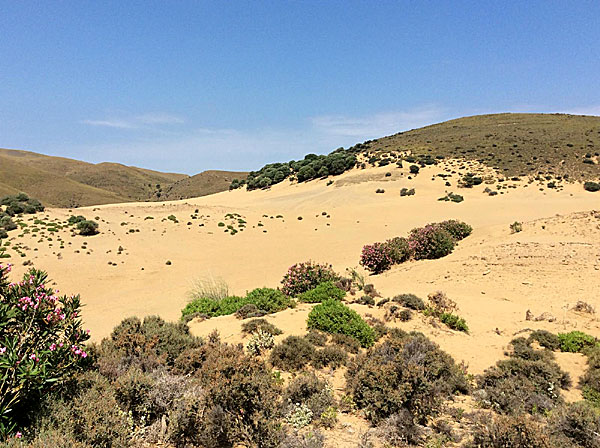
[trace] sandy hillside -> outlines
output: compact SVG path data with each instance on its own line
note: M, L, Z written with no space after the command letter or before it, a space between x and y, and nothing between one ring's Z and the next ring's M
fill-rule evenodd
M449 162L442 166L425 168L411 180L406 168L387 167L353 170L335 178L331 186L326 179L299 185L284 182L267 191L232 191L184 201L161 203L134 203L83 208L74 210L51 209L37 218L47 224L77 214L99 219L101 234L91 237L72 236L67 227L50 235L41 225L26 221L30 232L21 236L14 230L11 243L26 255L21 258L11 251L16 273L24 272L23 260L31 261L36 267L47 270L63 293L81 293L85 304L84 319L95 340L105 337L125 316L157 314L171 320L178 319L193 282L199 278L213 277L225 280L235 295L260 286L277 287L289 265L310 259L330 263L342 274L347 267L357 267L362 245L406 234L411 228L435 221L458 218L474 226L473 234L461 242L452 254L440 260L409 262L368 279L384 297L410 292L425 298L428 293L441 289L459 304L459 314L466 319L472 332L468 335L437 328L420 316L400 327L424 331L458 360L467 362L472 373L479 373L499 359L514 334L526 328L544 328L555 332L578 328L600 337L600 326L595 315L577 313L569 309L579 300L600 306L600 211L600 195L586 192L577 184L555 190L522 181L508 181L495 197L483 192L486 187L496 190L496 185L482 184L471 189L457 188L457 173L446 179L434 175L470 169L459 162ZM240 321L231 316L190 323L195 334L204 335L217 328L225 341L241 342ZM304 333L309 304L268 317L289 335ZM582 355L558 354L558 362L576 378L586 365ZM436 200L450 190L466 198L461 204ZM383 309L353 304L361 314L382 317ZM528 309L535 317L548 312L555 321L525 321ZM510 234L509 223L523 221L523 232ZM402 187L415 188L415 196L399 196ZM228 224L239 231L233 235L226 231Z

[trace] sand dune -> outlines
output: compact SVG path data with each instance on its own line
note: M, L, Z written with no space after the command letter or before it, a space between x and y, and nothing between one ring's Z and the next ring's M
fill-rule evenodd
M132 203L83 208L75 210L49 209L47 218L62 220L75 213L99 219L101 234L91 237L71 236L67 229L58 232L66 242L63 250L55 243L25 235L17 240L27 247L25 259L48 271L63 293L81 293L85 304L84 319L95 341L106 336L125 316L157 314L167 319L178 319L193 280L212 275L228 282L232 293L240 294L259 286L277 287L290 264L310 259L330 263L342 274L347 267L357 267L362 245L405 234L412 228L429 222L455 218L472 224L475 232L444 259L409 262L369 278L383 297L409 292L422 296L440 289L459 304L459 314L466 318L472 332L468 335L437 328L421 317L396 325L425 332L458 360L467 363L472 373L479 373L499 359L513 335L524 328L544 328L555 332L577 328L600 337L600 328L596 316L575 313L569 309L579 299L595 306L599 305L600 229L600 196L585 192L578 184L567 184L559 191L540 187L535 183L505 182L518 188L506 188L493 198L484 193L485 184L470 189L456 188L457 175L449 179L453 186L447 188L443 179L435 176L443 167L428 167L411 180L406 169L384 167L350 171L336 178L331 186L326 179L298 185L285 182L266 191L232 191L190 200L161 203ZM190 323L193 332L202 336L217 328L225 341L241 342L240 321L231 316ZM303 333L309 304L268 317L288 335ZM560 354L557 360L577 378L586 363L580 355ZM557 318L554 322L524 320L527 309L537 316L546 312ZM450 190L466 198L461 204L436 200ZM353 304L361 314L382 317L382 309ZM523 231L512 235L508 225L515 221L523 221ZM236 219L226 218L227 213L238 213L247 225L240 229ZM400 197L399 190L404 187L417 189L414 196ZM220 221L240 231L234 235L225 233ZM16 265L17 273L28 267ZM374 192L379 188L386 190L381 195ZM178 223L166 218L174 214Z

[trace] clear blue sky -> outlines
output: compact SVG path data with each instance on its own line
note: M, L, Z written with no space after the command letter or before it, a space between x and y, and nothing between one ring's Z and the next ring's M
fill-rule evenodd
M267 162L295 159L309 152L326 153L338 147L459 116L502 111L600 113L600 1L326 1L101 1L0 1L0 146L65 156L94 162L109 161L192 174L207 169L255 169Z

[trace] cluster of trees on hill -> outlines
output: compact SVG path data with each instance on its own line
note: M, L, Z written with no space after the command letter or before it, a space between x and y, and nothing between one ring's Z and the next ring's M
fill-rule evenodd
M250 172L245 182L237 179L233 179L230 189L235 189L247 185L248 190L268 187L281 182L291 176L295 176L298 182L302 182L318 178L322 178L332 175L338 175L354 167L357 162L356 154L352 148L347 150L343 148L339 148L327 155L308 154L302 160L283 163L277 163L267 164L258 171Z

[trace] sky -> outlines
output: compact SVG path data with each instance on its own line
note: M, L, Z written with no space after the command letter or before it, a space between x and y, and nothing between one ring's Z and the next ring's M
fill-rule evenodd
M501 112L559 112L600 115L600 1L387 1L383 0L225 1L11 1L0 0L0 147L20 149L94 162L110 161L165 171L193 174L207 169L254 170L267 163L301 158L308 153L326 153L343 146L466 115Z

